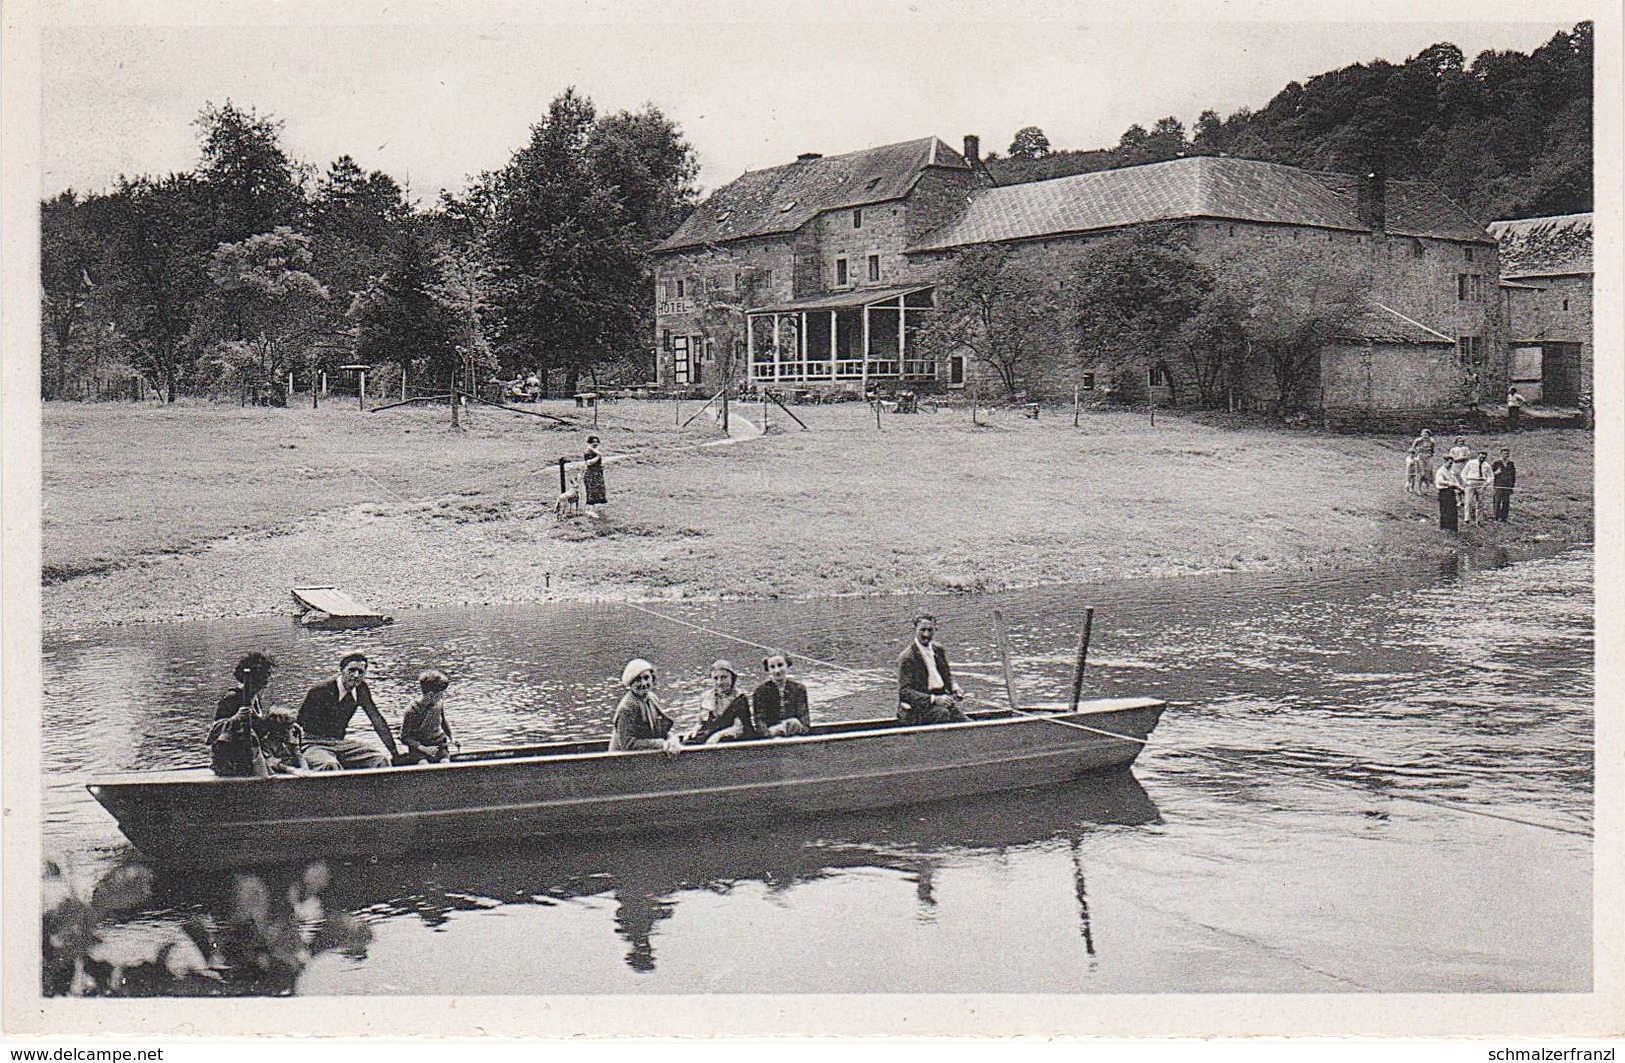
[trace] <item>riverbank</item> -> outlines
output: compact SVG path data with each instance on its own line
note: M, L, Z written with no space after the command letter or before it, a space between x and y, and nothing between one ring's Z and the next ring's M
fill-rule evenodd
M449 430L445 408L405 408L367 415L342 402L315 409L47 404L44 411L43 617L46 628L288 613L294 584L336 584L384 611L552 600L823 596L992 590L1026 585L1215 571L1314 568L1438 554L1467 546L1590 541L1592 534L1592 434L1540 429L1510 437L1521 478L1510 525L1466 529L1460 538L1437 531L1435 503L1403 492L1403 440L1227 424L1204 417L1126 412L1046 413L1034 422L1013 411L984 412L979 426L964 409L876 419L864 405L794 407L809 431L772 408L765 436L719 447L722 431L691 403L621 402L585 412L563 402L532 406L560 421L480 407L462 432ZM558 456L576 457L593 429L613 456L605 515L561 521L554 515ZM735 407L734 415L760 420L761 407Z

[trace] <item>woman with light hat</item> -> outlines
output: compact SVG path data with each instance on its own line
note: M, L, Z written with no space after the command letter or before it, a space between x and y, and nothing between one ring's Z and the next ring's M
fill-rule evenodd
M680 737L672 733L673 721L664 714L662 705L653 691L656 675L654 665L639 657L628 662L623 670L622 683L628 690L616 707L608 751L661 750L674 754L681 749Z
M736 689L737 673L729 661L720 658L711 665L710 674L712 685L702 693L698 730L687 740L692 743L710 744L759 737L752 724L749 697Z

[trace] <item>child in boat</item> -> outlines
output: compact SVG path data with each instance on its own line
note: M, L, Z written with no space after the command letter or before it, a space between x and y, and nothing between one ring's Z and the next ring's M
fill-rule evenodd
M297 713L287 709L272 709L255 724L267 768L271 774L302 774L310 769L302 753L303 731L297 720Z
M449 680L440 670L430 669L421 673L419 680L421 695L407 710L401 725L400 736L407 751L403 762L409 764L445 762L449 760L452 736L442 705L444 693L449 685Z

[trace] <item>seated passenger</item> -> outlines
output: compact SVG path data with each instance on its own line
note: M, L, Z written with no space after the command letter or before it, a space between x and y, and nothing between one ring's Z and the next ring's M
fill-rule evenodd
M366 678L369 663L365 653L351 652L341 658L337 676L313 687L308 691L299 711L298 722L304 731L304 754L312 769L321 771L347 769L385 767L399 761L400 755L393 735L382 713L374 702ZM346 736L350 720L359 709L366 715L384 748Z
M696 744L708 744L758 737L752 721L749 697L736 690L737 675L730 662L720 658L712 664L710 670L712 686L701 695L701 709L698 729L686 741Z
M964 690L955 682L943 647L933 642L937 621L930 613L922 613L915 617L915 638L899 657L898 716L901 722L909 725L966 721L967 717L958 707L959 700L964 697Z
M790 660L783 651L774 651L763 658L763 666L769 677L756 688L750 698L753 721L756 731L766 737L782 737L808 734L810 729L810 713L807 688L789 676Z
M654 665L640 658L629 661L623 670L622 681L627 690L616 707L608 748L611 752L658 749L673 754L681 750L681 738L672 731L673 721L664 714L661 704L653 691L656 676Z
M262 750L268 770L273 774L305 774L309 769L309 765L302 752L303 732L293 711L286 709L273 709L264 715L258 728Z
M242 657L234 669L234 677L239 685L219 699L215 718L205 738L211 748L211 768L219 776L264 776L270 774L256 725L264 713L263 702L275 663L273 658L264 653L250 652Z
M443 695L449 685L449 679L439 670L429 669L420 674L419 681L421 695L405 712L400 731L400 737L406 750L404 762L408 764L445 762L449 760L452 736L442 705Z

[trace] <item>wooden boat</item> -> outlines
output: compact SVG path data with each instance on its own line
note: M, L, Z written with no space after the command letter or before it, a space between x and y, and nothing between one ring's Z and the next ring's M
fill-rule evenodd
M184 866L226 866L328 856L390 855L523 839L618 834L903 805L1048 784L1132 764L1161 715L1162 701L1120 697L1083 702L1073 711L1026 713L996 710L973 713L965 723L902 727L895 719L819 724L806 736L690 747L673 756L660 751L608 752L604 741L556 743L462 754L449 763L265 778L218 778L206 769L142 772L93 780L86 787L138 849L160 863Z
M337 587L325 586L300 586L292 588L292 595L302 612L300 623L307 627L334 630L377 627L393 623L393 618L359 602Z

